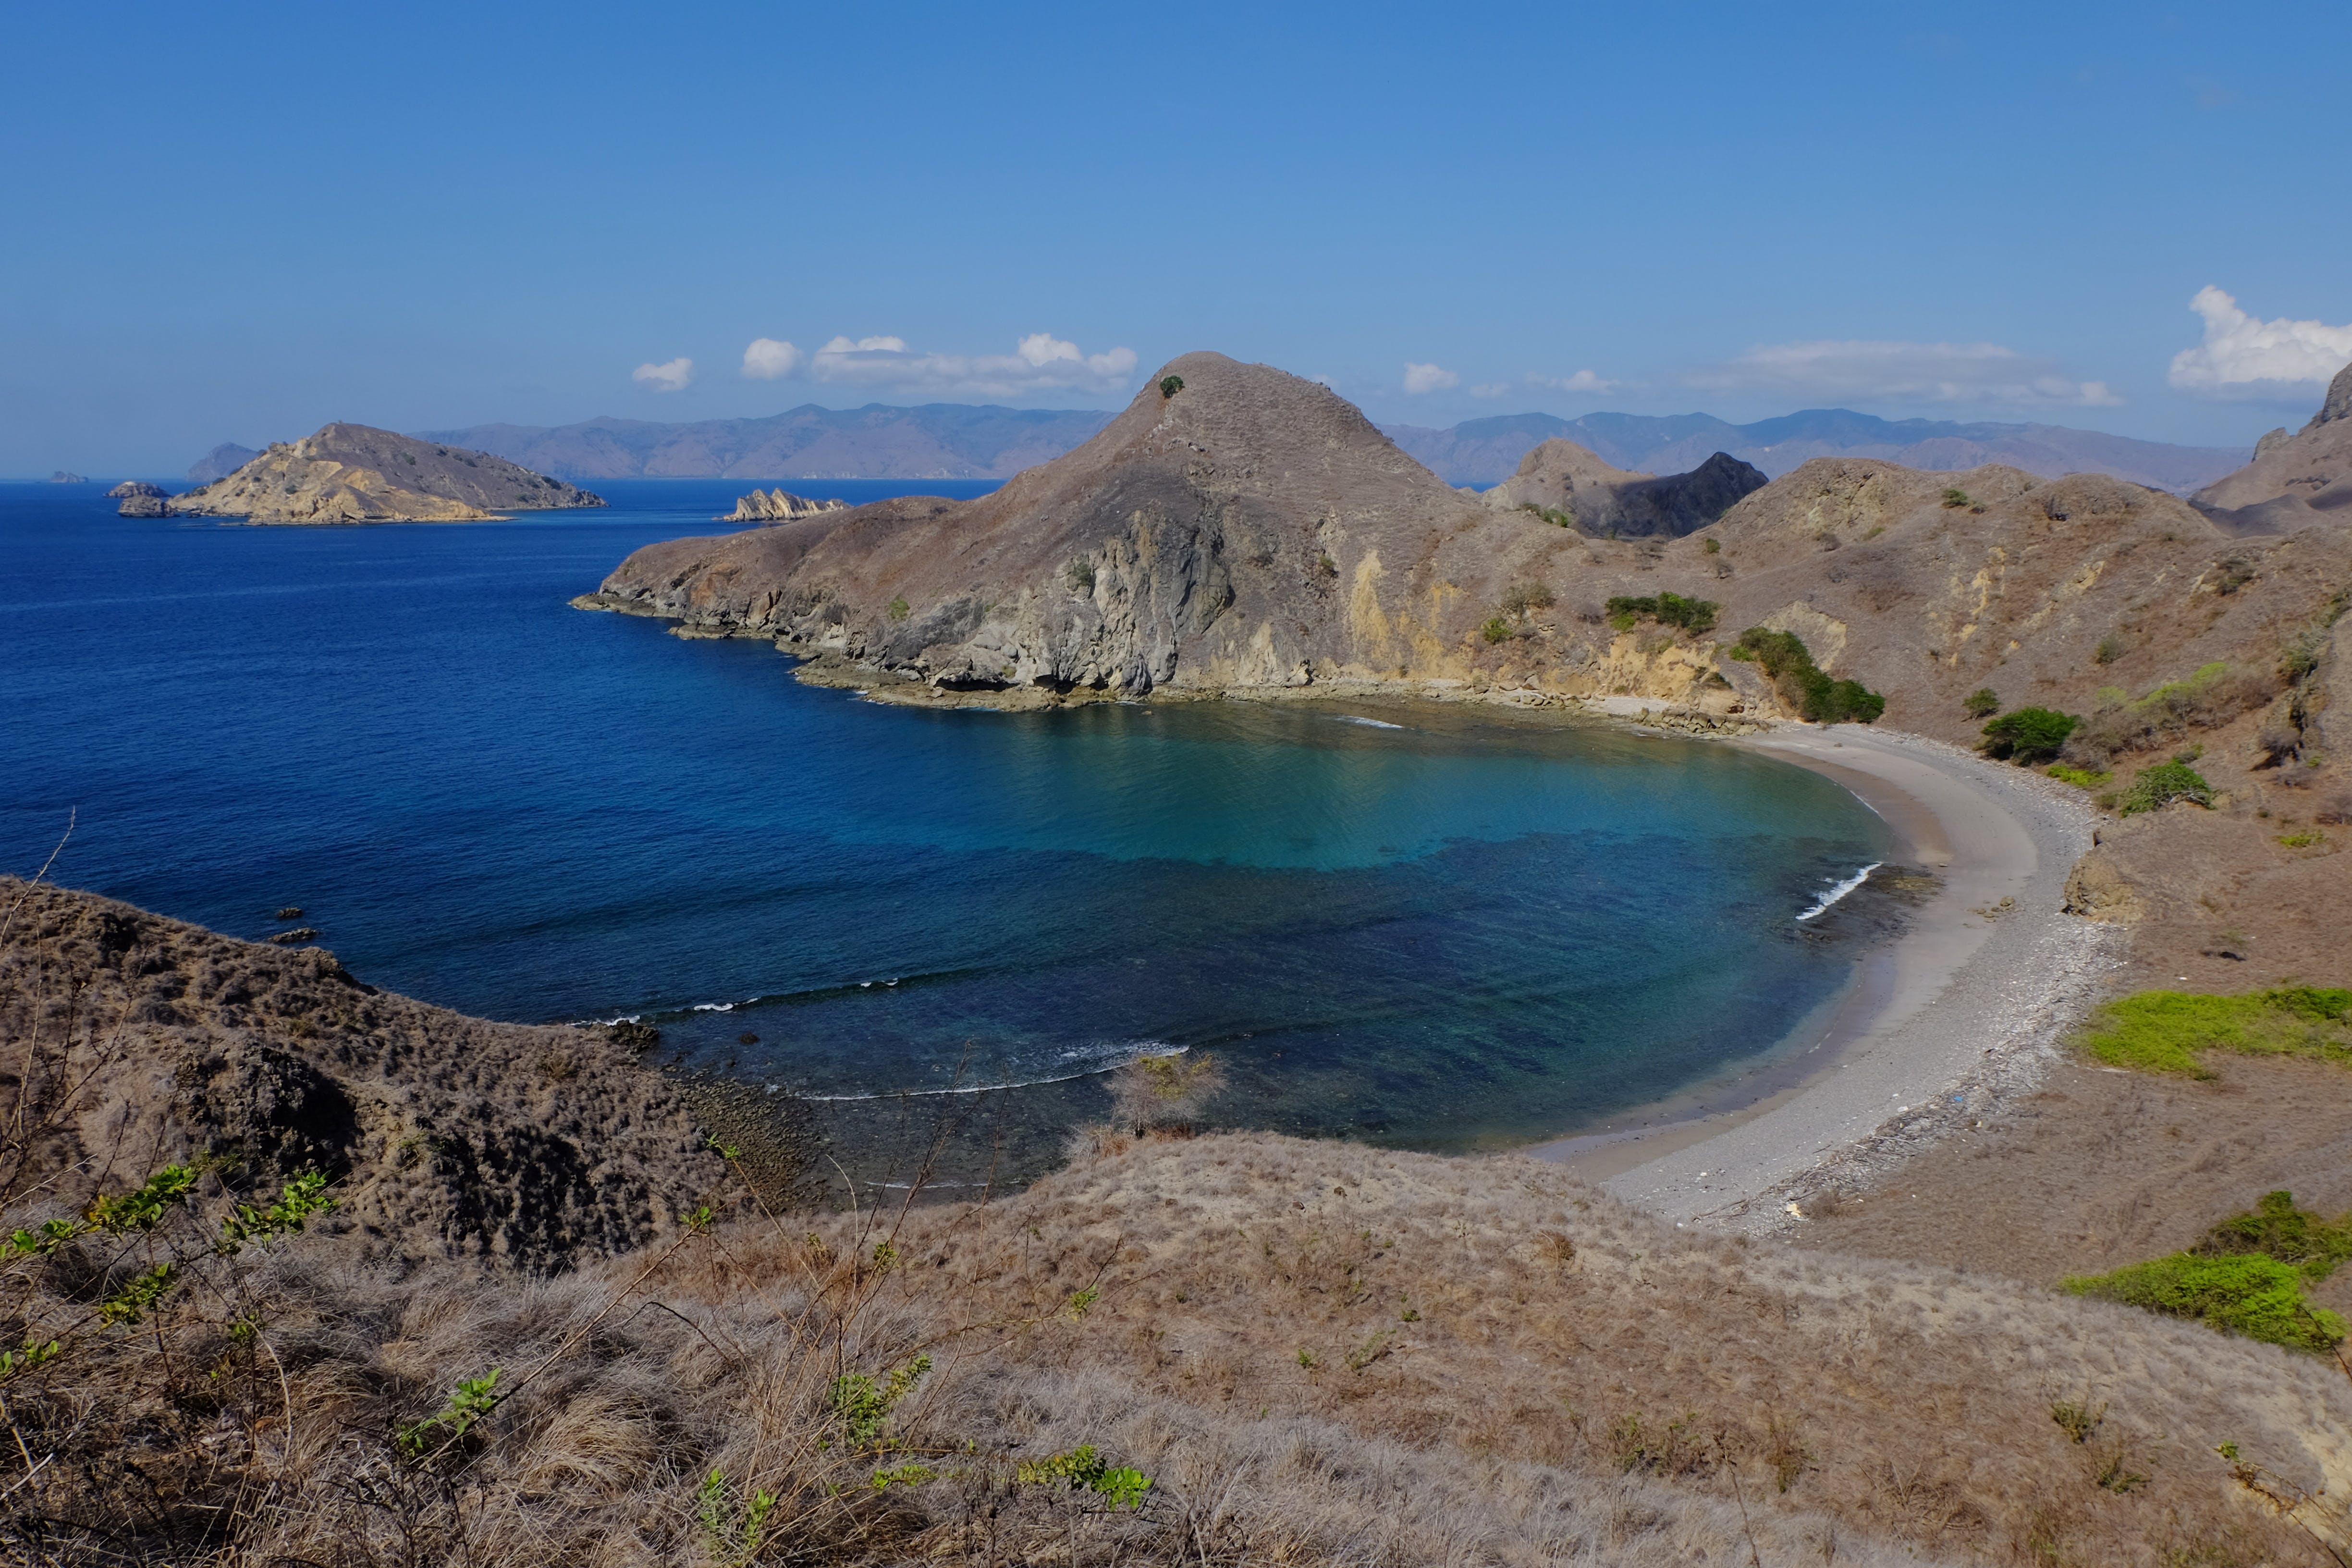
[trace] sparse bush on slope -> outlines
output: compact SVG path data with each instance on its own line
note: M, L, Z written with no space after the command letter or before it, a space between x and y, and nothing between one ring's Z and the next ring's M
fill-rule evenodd
M1852 679L1833 679L1816 667L1804 643L1794 633L1771 631L1759 626L1748 628L1728 652L1728 658L1755 661L1772 680L1782 700L1809 721L1825 724L1846 721L1870 724L1885 712L1885 698Z
M2072 764L2095 771L2105 770L2116 754L2143 751L2181 740L2194 731L2213 728L2270 700L2280 684L2273 672L2242 669L2221 660L2205 665L2182 680L2159 685L2143 696L2103 707L2064 737L2063 758Z
M2074 717L2042 707L2025 707L2000 716L1984 726L1980 748L1996 760L2010 760L2023 765L2047 762L2058 756L2067 738L2082 721Z

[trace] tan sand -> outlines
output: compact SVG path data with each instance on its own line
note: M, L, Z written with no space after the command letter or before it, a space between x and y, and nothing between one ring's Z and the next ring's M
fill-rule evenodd
M1920 737L1854 727L1788 726L1738 742L1838 778L1890 824L1909 862L1937 871L1943 885L1899 939L1865 960L1853 985L1800 1028L1818 1037L1773 1053L1769 1063L1629 1118L1636 1125L1530 1149L1602 1182L1614 1194L1679 1221L1774 1229L1789 1195L1818 1185L1826 1168L1884 1165L2032 1088L2062 1035L2078 1020L2114 963L2114 932L2060 912L2066 871L2089 847L2095 814L2078 791Z

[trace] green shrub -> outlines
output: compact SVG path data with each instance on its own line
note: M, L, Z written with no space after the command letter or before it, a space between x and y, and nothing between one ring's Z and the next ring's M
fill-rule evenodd
M1653 596L1612 596L1604 606L1612 625L1620 630L1630 630L1639 618L1649 618L1698 637L1713 628L1719 607L1716 602L1689 598L1667 592Z
M2151 748L2161 742L2184 737L2189 731L2222 723L2244 710L2270 700L2277 683L2272 672L2238 669L2224 660L2204 665L2186 679L2160 685L2137 700L2126 700L2116 688L2102 689L2095 701L2098 711L2073 736L2069 759L2102 766L2109 754Z
M887 608L887 618L893 623L902 623L908 618L911 610L908 603L902 595L890 601Z
M2187 800L2209 809L2212 803L2212 792L2208 783L2184 762L2174 760L2143 769L2123 797L2118 808L2123 816L2157 810L2177 800Z
M1181 376L1171 374L1163 378L1158 384L1163 399L1171 399L1185 384Z
M1548 522L1561 528L1573 529L1578 521L1572 509L1548 508L1534 502L1526 502L1521 504L1520 510L1533 513Z
M1704 552L1710 555L1719 553L1721 549L1720 540L1714 537L1707 537L1704 542Z
M1807 648L1795 634L1751 626L1729 651L1731 658L1755 661L1773 681L1781 697L1807 721L1821 723L1850 722L1871 723L1884 713L1885 698L1852 679L1833 679L1815 666Z
M2190 1251L2202 1256L2260 1254L2297 1268L2305 1280L2316 1284L2352 1257L2352 1215L2335 1221L2295 1205L2291 1190L2277 1190L2265 1194L2256 1207L2217 1223Z
M1941 498L1943 506L1948 509L1958 509L1971 505L1970 499L1964 490L1957 487L1948 487L1943 490Z
M1987 719L2000 710L2000 699L1992 689L1987 687L1978 689L1963 700L1964 710L1971 719Z
M1071 593L1088 595L1095 590L1097 574L1091 563L1082 558L1073 560L1066 570L1066 582Z
M1513 625L1505 616L1498 615L1486 619L1480 631L1485 641L1490 645L1498 645L1511 638L1516 634Z
M2112 776L2108 772L2086 770L2054 763L2045 770L2047 775L2061 782L2086 790L2097 789L2105 784Z
M2302 1277L2295 1268L2259 1253L2210 1258L2181 1252L2101 1275L2067 1278L2062 1284L2071 1293L2113 1300L2170 1315L2194 1319L2223 1331L2315 1353L2333 1350L2347 1335L2345 1321L2333 1312L2311 1307L2302 1296Z
M2116 999L2101 1006L2078 1041L2096 1059L2108 1066L2200 1077L2212 1076L2198 1058L2201 1051L2223 1047L2251 1054L2306 1056L2352 1065L2352 1029L2345 1026L2352 1008L2352 989L2287 987L2233 996L2152 990Z
M2012 760L2022 765L2053 760L2081 721L2077 718L2042 707L2027 707L2004 714L1985 725L1980 748L1995 759Z
M2100 641L2094 653L2095 662L2102 666L2115 662L2127 651L2127 645L2120 635L2110 635Z

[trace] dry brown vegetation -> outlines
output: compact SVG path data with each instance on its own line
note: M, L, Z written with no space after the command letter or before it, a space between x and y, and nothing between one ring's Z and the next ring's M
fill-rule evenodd
M1103 1132L1075 1165L1008 1202L782 1217L716 1193L645 1249L551 1277L315 1223L295 1233L226 1156L145 1207L62 1204L53 1181L143 1033L194 1026L137 1021L104 974L146 972L142 940L111 949L81 941L104 901L42 890L22 902L45 919L8 936L9 1229L47 1217L74 1228L64 1241L21 1237L0 1266L0 1528L20 1556L65 1563L1090 1563L2293 1562L2309 1558L2311 1539L2237 1483L2213 1446L2229 1440L2280 1487L2342 1489L2352 1446L2352 1384L2326 1364L2120 1309L1916 1266L1839 1260L1676 1233L1548 1166L1515 1158L1458 1161L1259 1136ZM232 989L310 958L207 938ZM76 1078L56 1064L111 1041L135 1044ZM127 1148L91 1187L120 1198L136 1167ZM173 952L194 940L161 921L142 929ZM2053 1412L2071 1400L2099 1415L2077 1433Z

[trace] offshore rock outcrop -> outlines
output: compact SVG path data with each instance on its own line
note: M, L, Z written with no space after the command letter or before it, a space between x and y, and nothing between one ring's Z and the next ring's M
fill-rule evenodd
M120 500L119 514L127 517L159 517L165 514L168 492L152 483L131 480L118 484L107 492L108 498Z
M723 521L769 523L793 521L833 511L848 510L846 503L836 499L814 500L793 494L780 488L765 492L756 489L738 500L735 510L714 520Z
M254 523L293 524L482 521L509 511L605 506L603 498L496 457L358 425L335 422L297 443L277 443L224 479L171 499L164 505L170 514L238 517Z

